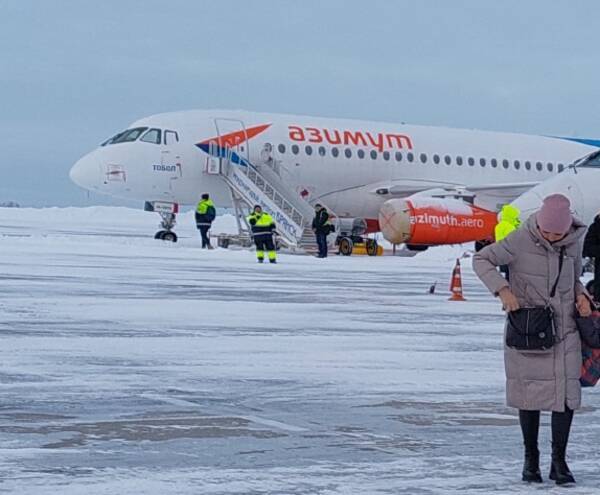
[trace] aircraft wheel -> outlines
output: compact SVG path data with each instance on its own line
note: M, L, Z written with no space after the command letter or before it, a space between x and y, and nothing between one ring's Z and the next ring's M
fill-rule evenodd
M339 253L345 256L349 256L352 254L353 248L353 243L351 239L347 237L343 237L339 242Z
M154 238L160 240L168 241L173 242L177 242L177 236L174 232L170 231L161 230L155 234Z
M176 242L177 242L178 239L176 234L174 232L170 231L165 231L162 235L161 239L165 241Z
M374 239L366 239L366 251L369 256L376 256L378 253L378 244L376 240Z

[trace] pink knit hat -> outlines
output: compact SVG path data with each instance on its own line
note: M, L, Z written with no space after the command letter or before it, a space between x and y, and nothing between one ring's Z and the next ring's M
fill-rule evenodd
M543 200L543 204L536 217L539 228L544 231L559 234L566 234L572 226L573 220L570 209L570 202L568 198L561 194L553 194L548 196Z

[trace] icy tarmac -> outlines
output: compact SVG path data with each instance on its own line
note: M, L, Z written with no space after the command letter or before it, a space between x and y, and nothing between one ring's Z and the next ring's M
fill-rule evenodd
M515 412L504 406L501 308L473 276L468 259L462 265L467 303L448 302L447 286L458 248L432 250L415 258L317 258L280 255L279 265L256 265L252 251L200 250L190 214L182 215L178 229L182 241L174 245L152 240L158 218L151 214L122 208L0 210L0 389L0 493L37 494L417 494L564 493L547 480L542 486L528 487L520 483L521 439ZM584 391L585 408L576 414L568 460L579 484L569 494L596 494L600 486L600 389ZM549 416L543 416L541 439L543 477L549 468ZM438 280L438 294L426 295L429 285ZM222 218L221 227L230 228L232 222Z

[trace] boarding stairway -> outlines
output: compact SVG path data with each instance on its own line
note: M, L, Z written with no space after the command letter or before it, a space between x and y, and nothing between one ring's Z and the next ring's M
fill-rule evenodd
M229 148L209 152L210 158L205 172L212 175L220 175L229 187L234 207L239 234L237 239L230 239L231 242L247 245L251 244L251 231L246 219L248 213L256 203L274 218L277 226L278 242L288 249L311 253L318 251L311 225L314 214L313 206L299 195L295 188L286 183L281 176L280 168L269 162L256 166L243 159Z

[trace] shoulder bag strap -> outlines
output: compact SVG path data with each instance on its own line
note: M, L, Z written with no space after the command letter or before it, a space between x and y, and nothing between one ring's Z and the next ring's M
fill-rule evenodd
M562 270L565 254L565 246L562 246L560 251L559 260L559 269L556 281L555 282L551 291L550 296L551 298L555 297L557 288Z

